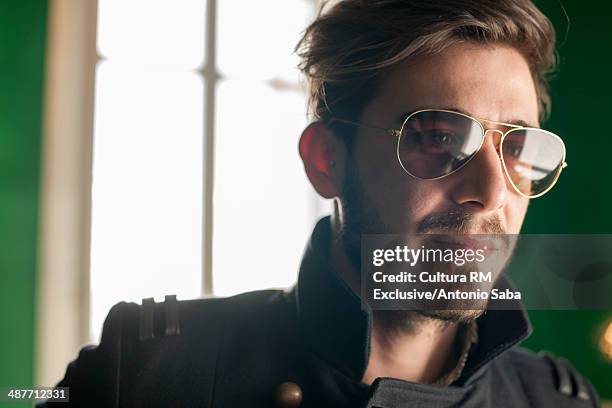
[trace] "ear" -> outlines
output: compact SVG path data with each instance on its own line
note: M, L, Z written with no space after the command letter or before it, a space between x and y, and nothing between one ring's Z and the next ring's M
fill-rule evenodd
M328 126L320 122L313 122L303 131L299 143L299 151L307 175L315 190L324 198L329 199L339 196L341 191L342 170L344 167L344 159L345 151L344 144L336 137Z

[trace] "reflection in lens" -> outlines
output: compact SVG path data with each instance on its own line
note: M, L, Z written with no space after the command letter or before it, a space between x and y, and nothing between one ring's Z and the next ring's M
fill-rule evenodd
M437 178L448 174L456 170L472 158L482 144L483 136L482 128L477 122L466 116L456 113L440 111L424 111L413 114L404 124L401 136L398 142L398 156L402 165L406 171L414 176L425 179Z
M557 137L545 131L537 129L517 129L509 132L504 139L501 148L502 155L510 180L519 191L528 196L535 196L544 192L555 182L563 163L565 151L563 144Z

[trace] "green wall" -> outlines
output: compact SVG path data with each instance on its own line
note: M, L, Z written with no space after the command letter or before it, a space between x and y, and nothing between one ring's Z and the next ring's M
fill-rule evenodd
M33 381L34 309L39 186L42 102L47 5L45 0L0 0L0 323L0 386L30 386Z
M564 41L567 25L559 0L540 0L535 2L550 19L557 29L560 59L560 69L552 83L553 108L551 117L545 127L559 133L564 138L568 152L568 166L564 171L559 182L546 197L532 200L523 233L612 233L612 182L607 178L611 175L612 153L612 136L608 121L612 119L612 112L608 99L612 93L611 66L612 25L609 20L612 13L612 3L603 1L562 1L570 18L569 33ZM566 357L583 373L589 377L602 397L612 400L612 363L605 361L597 349L597 332L606 321L612 317L612 311L530 311L535 333L522 345L537 350L546 349Z

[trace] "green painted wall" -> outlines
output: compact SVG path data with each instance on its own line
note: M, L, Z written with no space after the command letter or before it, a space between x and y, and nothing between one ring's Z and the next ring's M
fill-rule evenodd
M45 0L0 0L0 323L0 386L30 386L33 380L34 309L39 186L42 101L47 5Z
M545 126L563 136L568 150L568 166L557 185L546 197L532 200L523 233L612 233L612 186L610 165L612 161L612 136L608 122L612 117L609 100L612 90L611 70L612 56L609 49L612 42L612 25L609 18L612 13L612 3L605 1L588 1L564 0L563 4L570 18L569 33L564 41L567 24L559 0L536 0L536 4L553 22L557 30L561 65L558 73L552 84L553 109L551 118ZM597 349L597 332L606 321L612 317L612 311L561 311L555 312L534 311L530 312L535 334L523 344L535 350L546 349L568 358L583 373L589 377L602 397L612 400L612 363L606 362Z

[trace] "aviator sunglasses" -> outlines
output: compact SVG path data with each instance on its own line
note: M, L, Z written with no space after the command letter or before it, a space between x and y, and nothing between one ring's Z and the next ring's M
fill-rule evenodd
M408 114L399 129L391 129L333 117L330 122L339 122L381 130L386 132L397 138L397 155L400 165L407 174L420 180L436 180L450 175L462 168L480 151L488 132L497 133L501 136L498 147L498 151L504 171L513 188L521 195L528 198L535 198L543 195L555 185L563 168L567 167L565 145L561 138L554 133L541 129L476 118L459 112L441 109L422 109ZM505 131L484 127L483 122L507 128Z

